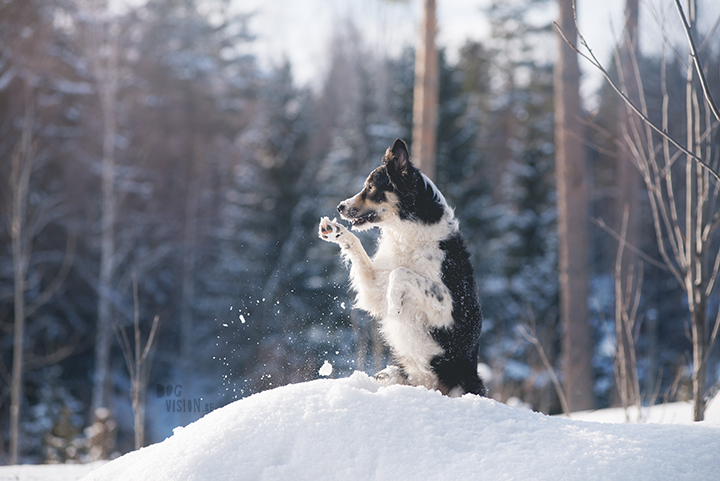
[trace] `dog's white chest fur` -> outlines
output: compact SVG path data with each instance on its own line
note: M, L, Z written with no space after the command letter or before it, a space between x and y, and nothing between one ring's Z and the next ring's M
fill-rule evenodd
M442 281L442 265L445 255L439 246L439 240L448 235L454 226L455 222L445 222L432 230L438 231L421 235L408 235L407 228L402 237L384 228L377 252L372 260L374 271L373 279L357 279L353 276L353 283L358 293L358 307L369 312L379 320L381 332L393 350L395 356L401 359L410 383L437 389L437 380L430 368L430 359L442 353L442 349L430 334L431 328L448 327L452 322L452 295Z

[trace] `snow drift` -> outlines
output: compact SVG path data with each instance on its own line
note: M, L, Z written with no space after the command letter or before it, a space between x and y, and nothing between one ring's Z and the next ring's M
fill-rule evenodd
M214 411L185 428L178 428L167 440L121 457L88 474L83 480L375 480L472 479L505 480L597 480L620 479L646 480L715 479L720 471L720 424L704 422L692 425L604 424L551 417L468 394L455 400L423 388L404 386L383 387L363 373L357 372L348 378L334 380L326 379L281 387L246 398Z

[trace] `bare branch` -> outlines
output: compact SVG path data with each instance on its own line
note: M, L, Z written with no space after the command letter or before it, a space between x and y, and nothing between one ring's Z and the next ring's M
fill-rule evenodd
M556 373L546 354L542 345L537 337L534 325L534 316L531 310L528 308L532 326L529 328L524 325L519 325L520 334L527 340L535 346L542 361L551 378L557 394L560 400L563 411L570 418L570 409Z
M51 352L40 356L28 355L27 359L24 363L23 369L25 372L32 371L41 367L56 364L71 355L84 349L88 344L88 342L81 342L82 336L81 332L76 331L70 340L63 343L63 346L58 348Z
M133 371L132 354L132 349L130 345L129 339L126 332L124 327L120 327L113 321L111 324L113 330L120 345L127 366L131 376L131 378L134 377Z
M154 318L150 333L146 342L145 348L142 355L139 362L143 365L146 360L152 346L159 322L159 315L156 315Z
M675 4L678 10L688 42L690 49L690 54L697 72L704 96L717 121L720 121L720 113L707 84L707 81L699 59L698 52L692 35L691 28L688 22L679 0L675 0Z
M66 250L61 267L58 273L48 286L31 304L26 307L26 316L29 316L46 303L56 294L67 278L74 259L77 237L74 233L69 233L66 245Z
M668 134L658 127L645 115L641 112L638 108L617 85L612 79L609 74L595 56L582 35L578 31L578 36L582 44L588 51L588 56L581 51L571 42L570 42L558 24L553 22L562 37L565 41L576 53L590 62L593 66L599 70L608 82L611 87L631 109L637 115L655 131L666 139L690 158L702 166L710 172L716 180L720 181L720 175L709 165L696 155L683 146ZM667 171L670 166L666 166Z
M705 290L705 295L708 296L710 295L715 285L720 267L720 251L719 249L715 257L715 261L713 265L713 269L709 278L707 286Z
M718 311L715 321L713 331L708 341L705 356L705 363L708 360L718 336L718 333L720 329L720 308Z
M667 265L652 258L633 245L624 240L624 246L643 259L654 266L667 271L669 269ZM596 225L611 235L616 240L619 242L622 240L620 234L608 226L606 224L602 218L591 217L590 220Z
M141 345L140 341L139 310L139 298L136 274L133 272L132 276L133 288L134 312L134 342L135 347L134 351L136 372L137 375L141 371L140 354ZM133 379L133 385L136 385L136 379Z
M698 49L698 51L702 51L708 44L713 36L720 25L720 16L718 16L715 21L713 25L710 29L708 33Z

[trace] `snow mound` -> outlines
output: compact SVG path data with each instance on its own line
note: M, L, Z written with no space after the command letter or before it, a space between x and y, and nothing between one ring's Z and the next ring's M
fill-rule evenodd
M720 424L700 423L692 425L604 424L551 417L470 395L455 400L423 388L404 386L383 387L363 373L357 372L348 378L319 380L277 388L232 403L175 432L164 441L118 458L87 475L83 480L388 480L455 479L524 480L595 480L622 479L645 480L715 479L720 468Z

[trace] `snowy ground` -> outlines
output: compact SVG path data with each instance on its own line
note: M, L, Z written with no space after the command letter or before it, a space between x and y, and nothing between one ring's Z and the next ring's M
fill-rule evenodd
M71 480L86 475L85 480L369 480L478 479L501 480L674 480L681 479L716 480L720 467L720 403L710 404L706 422L693 424L609 424L581 420L601 417L613 423L624 420L623 412L578 413L571 419L547 416L474 396L451 399L425 389L403 386L382 387L362 372L348 378L320 380L281 387L246 398L214 411L187 427L176 429L174 435L160 443L126 455L88 474L86 469L70 476L73 468L65 465L66 475L56 467L0 467L0 480ZM690 404L665 405L664 421L690 421Z
M106 463L102 461L83 465L76 464L60 465L32 465L6 466L0 467L0 481L76 481Z

